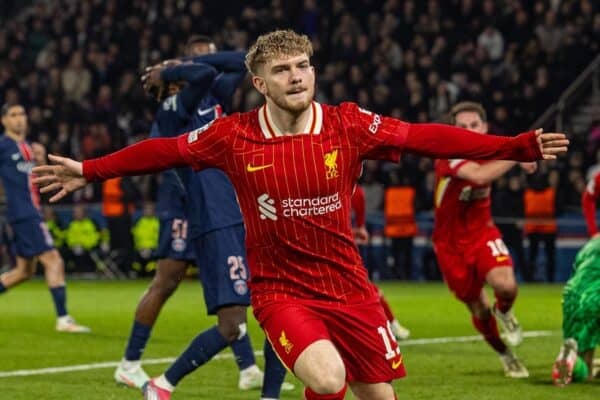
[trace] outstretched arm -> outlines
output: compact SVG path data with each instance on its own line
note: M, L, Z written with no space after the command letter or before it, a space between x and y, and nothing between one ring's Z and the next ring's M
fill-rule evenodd
M58 191L50 198L50 202L56 202L70 193L84 187L89 181L104 180L120 176L129 176L153 173L176 167L181 167L188 164L179 151L177 137L172 138L161 138L145 140L103 157L80 162L67 158L50 155L49 159L55 164L35 167L32 171L35 176L33 182L41 187L40 192L45 193Z
M397 161L402 152L412 152L433 158L450 159L535 161L542 159L555 159L558 155L567 151L568 141L563 133L542 133L542 130L531 131L514 137L507 137L492 135L483 135L461 128L439 124L413 124L393 118L379 115L360 108L354 103L342 103L339 108L343 123L351 130L351 138L359 148L361 159L375 159Z
M555 159L556 155L567 151L568 141L563 133L549 133L543 134L541 129L534 132L527 132L514 137L506 137L491 135L481 135L462 128L439 124L410 124L403 150L416 153L434 158L448 159L453 158L510 160L523 161L533 161L541 159Z

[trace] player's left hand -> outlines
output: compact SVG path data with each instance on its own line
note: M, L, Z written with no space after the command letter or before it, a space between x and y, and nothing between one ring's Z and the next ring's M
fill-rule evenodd
M521 168L522 169L528 174L533 174L537 169L537 163L535 162L520 162L519 164Z
M564 133L543 133L543 129L537 129L535 133L538 144L544 160L556 159L557 155L561 154L566 153L568 149L569 141Z
M46 156L46 151L45 146L40 143L36 142L32 142L31 145L34 160L37 165L44 165L47 163Z
M355 241L357 245L364 245L368 244L369 237L369 233L368 232L364 226L360 226L362 227L357 227L353 228L353 233Z
M55 202L63 198L70 193L84 187L88 183L83 176L83 168L82 163L69 158L49 155L49 159L55 165L47 165L37 166L32 169L33 176L33 183L39 186L41 193L47 193L57 191L48 201Z

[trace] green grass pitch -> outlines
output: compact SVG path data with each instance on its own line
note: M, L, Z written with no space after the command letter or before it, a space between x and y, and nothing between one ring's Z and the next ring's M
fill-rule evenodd
M81 371L9 377L3 376L6 372L117 361L121 358L137 302L148 281L113 282L73 281L68 284L69 311L81 322L92 327L94 333L87 335L62 334L54 332L54 313L49 294L43 282L35 280L0 296L0 399L22 400L41 399L142 399L140 392L115 385L112 376L114 368L98 368ZM553 386L550 380L550 369L561 342L560 285L522 286L516 306L516 313L526 331L552 331L549 336L527 338L516 351L529 369L531 378L522 380L504 378L498 357L481 341L438 343L409 343L401 345L409 377L394 383L399 399L481 400L490 399L600 399L600 381L573 385L561 389ZM412 339L468 336L475 335L466 309L440 284L415 284L383 283L382 287L390 303L402 322L411 329ZM145 360L177 356L197 333L215 323L215 319L206 317L200 286L196 281L185 281L164 308L145 353ZM237 370L232 359L224 358L210 362L182 381L172 399L259 399L260 391L242 392L237 390ZM263 335L251 316L250 330L255 350L262 350ZM287 380L296 384L296 390L282 394L281 399L302 399L301 384L288 374ZM166 368L167 364L146 365L149 375L157 375ZM262 357L256 357L260 366L263 361Z

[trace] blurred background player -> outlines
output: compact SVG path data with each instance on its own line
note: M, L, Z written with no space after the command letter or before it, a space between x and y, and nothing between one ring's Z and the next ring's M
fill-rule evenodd
M159 253L164 258L159 263L157 274L150 289L140 302L124 360L115 373L116 380L137 387L143 386L149 378L140 366L139 360L152 326L163 304L178 286L185 273L188 260L195 257L203 285L208 314L218 316L218 325L202 333L163 375L146 387L147 397L153 392L165 399L182 378L203 364L228 345L232 347L240 372L239 389L246 390L263 386L263 372L256 366L254 355L246 329L246 309L249 303L242 220L233 189L225 176L220 172L207 171L194 175L189 169L164 173L159 196L159 214L161 218L161 241ZM151 137L174 136L185 130L191 130L210 125L213 120L223 115L223 108L228 109L232 95L246 73L242 53L234 52L215 53L215 47L208 37L196 36L188 41L186 56L206 55L184 63L168 62L150 69L144 78L146 89L162 88L167 84L172 95L163 102L158 112ZM285 370L278 360L269 358L263 391L271 398L278 398ZM142 320L146 315L151 318L147 326ZM188 84L179 92L182 81Z
M369 234L366 228L366 217L365 196L363 188L358 184L356 184L351 199L351 204L354 220L353 232L356 244L360 246L368 244L369 238ZM375 284L371 282L378 292L381 305L389 322L392 332L397 340L404 340L408 339L410 335L410 331L399 323L398 319L394 315L389 304L385 298L382 290L378 288Z
M31 170L34 166L46 163L46 155L44 147L37 143L29 144L26 140L28 125L27 117L24 107L18 104L4 104L0 111L4 134L0 139L0 172L7 200L7 210L6 217L12 231L16 254L16 264L13 269L0 275L0 294L13 287L31 278L35 273L38 261L42 264L46 280L55 306L57 316L56 331L86 333L91 329L76 323L68 313L66 303L66 289L63 258L54 247L51 235L41 217L39 192L31 181Z
M595 348L600 342L600 236L592 239L580 250L576 256L573 268L573 274L564 287L562 300L563 320L563 334L564 342L559 352L552 371L552 379L556 385L563 386L572 382L584 381L593 377L593 361Z
M506 376L514 378L529 377L528 371L500 337L496 322L497 318L505 332L508 344L515 346L522 342L521 327L511 310L518 291L511 257L491 217L490 204L490 183L515 166L515 162L502 160L481 162L459 159L435 161L436 180L434 230L432 237L438 262L446 283L457 298L466 304L472 315L472 322L488 343L500 356ZM487 120L485 111L479 103L462 102L455 105L450 112L451 124L482 134L487 134ZM496 300L492 308L483 288L486 282L493 288ZM532 173L535 169L535 163L521 163L522 167Z

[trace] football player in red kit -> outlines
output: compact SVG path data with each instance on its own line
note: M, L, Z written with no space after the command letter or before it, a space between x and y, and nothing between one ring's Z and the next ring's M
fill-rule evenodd
M466 304L472 315L472 322L488 343L500 356L506 376L517 378L529 377L528 371L501 338L496 323L497 319L504 329L507 343L516 346L522 342L521 327L511 310L517 295L518 288L514 273L512 259L492 218L490 207L490 183L515 166L515 161L474 161L466 159L442 159L435 162L436 181L434 230L432 239L439 265L447 285L457 298ZM480 104L472 102L460 102L451 109L450 116L452 124L483 135L487 133L486 112ZM494 291L496 302L492 308L483 288L487 282ZM521 163L521 167L531 174L536 168L535 163Z
M252 75L253 86L265 97L266 103L255 110L218 119L210 125L175 138L146 140L103 157L82 162L60 157L50 157L56 165L35 168L36 180L44 192L58 191L51 199L55 201L93 181L121 175L138 175L188 165L197 170L210 167L220 168L229 176L237 193L246 228L246 243L250 277L251 301L255 316L284 364L305 384L305 399L343 399L348 385L357 399L392 400L395 396L391 381L405 375L402 354L390 331L376 291L371 285L354 241L350 220L350 202L352 190L364 159L398 160L403 151L439 158L510 159L529 161L545 158L552 159L567 150L568 140L560 133L528 132L512 138L476 134L460 128L436 124L412 124L364 110L353 103L331 106L314 101L315 73L310 61L312 46L307 37L288 30L280 30L261 35L246 55L246 64Z

